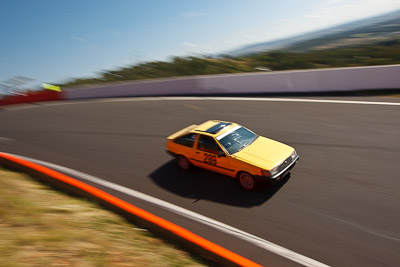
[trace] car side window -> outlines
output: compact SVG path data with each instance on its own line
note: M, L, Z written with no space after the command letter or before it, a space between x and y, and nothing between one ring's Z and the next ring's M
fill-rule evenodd
M207 152L211 153L218 154L221 150L216 142L211 136L201 135L198 141L197 149Z
M189 134L179 137L174 140L175 143L185 146L189 147L193 147L194 142L196 138L196 134L190 133L192 134Z

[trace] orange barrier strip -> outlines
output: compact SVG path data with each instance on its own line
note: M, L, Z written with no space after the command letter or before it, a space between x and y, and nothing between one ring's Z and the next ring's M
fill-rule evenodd
M185 239L234 263L243 266L255 266L259 267L260 265L241 256L203 238L177 225L130 204L103 191L80 181L58 172L38 164L10 155L0 152L0 156L6 159L27 167L40 172L46 175L58 180L87 192L130 213L157 225Z

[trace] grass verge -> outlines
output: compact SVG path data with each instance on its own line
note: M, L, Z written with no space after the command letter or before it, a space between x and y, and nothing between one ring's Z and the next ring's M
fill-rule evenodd
M103 209L91 202L64 194L38 182L27 175L0 168L0 261L2 266L126 266L206 266L200 260L174 246L155 237L151 233L137 227L118 215Z

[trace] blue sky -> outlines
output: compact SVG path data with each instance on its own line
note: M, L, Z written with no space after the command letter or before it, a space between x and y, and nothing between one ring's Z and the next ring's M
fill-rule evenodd
M383 13L400 8L400 1L396 0L217 0L75 0L1 0L0 5L0 82L15 76L24 76L34 79L36 83L46 82L51 83L61 82L71 77L84 77L93 76L105 69L111 69L150 60L167 60L173 56L197 55L219 53L249 44L277 39Z

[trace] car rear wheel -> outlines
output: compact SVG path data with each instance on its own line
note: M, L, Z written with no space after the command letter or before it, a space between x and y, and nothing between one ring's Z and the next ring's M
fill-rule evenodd
M246 172L240 172L238 176L239 182L241 186L245 189L251 191L249 190L254 190L256 186L256 181L254 177L248 173Z
M183 170L189 170L191 168L191 164L190 163L187 159L186 157L182 156L177 156L177 162L179 167Z

